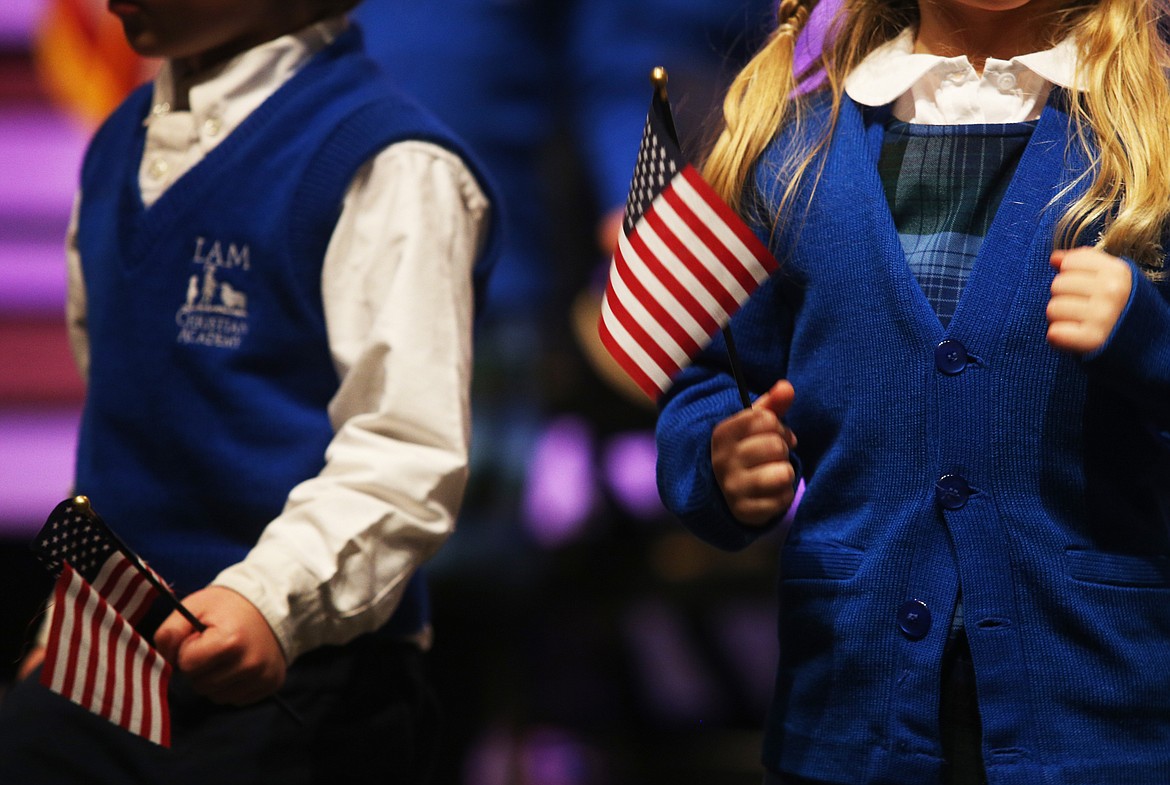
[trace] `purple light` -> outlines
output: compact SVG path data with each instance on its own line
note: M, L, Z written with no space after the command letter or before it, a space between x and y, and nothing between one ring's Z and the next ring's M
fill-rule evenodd
M781 526L785 529L791 525L801 500L805 491L805 483L802 478L798 484L794 494L794 499L787 512L781 522Z
M589 781L589 751L574 735L565 730L549 727L535 729L529 733L523 749L521 782L540 783L544 785L583 785Z
M650 708L664 720L676 723L687 723L716 718L722 712L717 688L712 682L683 620L676 609L658 600L643 600L632 605L625 614L622 623L638 673L638 682L645 693Z
M596 504L596 488L593 465L593 449L590 427L581 417L565 416L551 422L537 440L531 459L524 499L524 522L536 540L546 547L562 545L576 537Z
M80 412L70 409L30 408L0 411L0 530L0 536L27 537L37 531L52 508L70 493L73 475L73 465Z
M4 282L0 289L0 311L7 316L61 313L65 295L64 239L87 133L52 110L23 107L0 111L0 169L5 173L0 179L0 266L4 271Z
M797 72L805 68L820 55L824 40L830 24L839 7L839 3L834 0L827 2L821 2L816 5L799 37L795 48L794 59L794 67Z
M5 0L0 5L0 43L8 45L26 43L31 37L33 29L37 23L46 4L44 0Z
M756 711L763 715L770 701L779 654L776 622L777 610L774 604L768 603L751 604L743 603L723 608L715 620L718 632L717 637L724 655L735 666L733 671L743 682L743 694L751 700Z
M649 431L640 431L613 436L606 445L602 465L607 485L621 505L632 514L643 519L651 519L662 515L665 511L659 496L656 483L656 447L654 435Z
M73 194L77 186L81 160L88 133L65 115L49 109L33 109L22 107L0 111L0 160L5 175L0 180L0 212L6 216L68 216Z
M542 785L582 785L597 781L596 773L601 767L595 750L571 730L550 726L534 726L517 734L499 724L489 728L473 746L465 759L462 781L467 785L511 785L515 783L530 783Z
M0 238L0 267L4 272L4 284L0 289L0 312L9 317L16 315L32 315L61 314L63 323L64 304L66 296L66 271L63 242L48 243L26 242L6 242Z

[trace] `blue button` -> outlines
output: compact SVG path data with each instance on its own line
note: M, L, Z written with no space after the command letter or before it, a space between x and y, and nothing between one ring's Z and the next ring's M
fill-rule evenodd
M967 502L973 491L966 479L958 475L945 475L936 482L935 493L937 502L946 510L957 510L962 508Z
M969 356L963 344L957 340L947 339L938 344L935 350L935 361L937 369L945 374L954 375L961 373L967 368Z
M919 600L909 600L901 605L898 611L898 627L910 640L919 640L925 637L929 632L932 622L931 612L926 604Z

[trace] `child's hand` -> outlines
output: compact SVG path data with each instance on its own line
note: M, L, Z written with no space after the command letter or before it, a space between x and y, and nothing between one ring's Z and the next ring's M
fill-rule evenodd
M36 668L42 664L46 656L46 648L43 646L36 646L25 655L19 664L17 670L17 680L23 680L32 675Z
M1059 271L1052 284L1052 295L1047 308L1048 328L1047 341L1056 349L1083 354L1100 349L1111 334L1130 296L1132 286L1131 269L1125 261L1097 249L1084 247L1066 251L1058 250L1051 255L1051 263Z
M762 526L787 511L793 500L795 489L795 471L789 459L789 450L796 446L796 437L779 419L786 413L794 398L794 390L789 382L781 380L755 402L751 409L742 411L719 423L713 431L711 442L711 456L716 480L733 515L742 523L753 526Z
M208 629L198 633L179 612L172 613L155 632L155 644L165 659L187 676L195 691L215 702L242 706L256 702L273 694L285 682L286 662L280 645L265 619L251 603L238 593L225 588L213 586L194 593L184 600L184 604Z

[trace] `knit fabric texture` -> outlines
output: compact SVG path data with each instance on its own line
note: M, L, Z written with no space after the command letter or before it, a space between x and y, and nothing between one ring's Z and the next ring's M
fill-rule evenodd
M780 552L779 609L780 657L763 758L771 771L844 785L938 782L943 761L939 730L941 664L960 587L976 680L988 779L998 785L1101 783L1141 785L1170 780L1170 395L1170 290L1131 269L1134 291L1112 335L1102 349L1084 358L1056 351L1045 342L1055 221L1084 187L1073 183L1089 164L1071 137L1064 92L1055 92L1036 125L983 239L951 319L945 328L910 269L878 169L888 117L845 100L830 143L777 227L772 222L786 184L782 160L794 131L784 130L758 164L747 203L760 206L758 230L783 265L730 322L748 386L756 395L786 377L797 392L786 419L796 434L806 489ZM713 426L741 408L719 336L664 396L658 423L658 482L665 503L695 534L722 548L743 548L770 530L745 526L731 517L712 472L709 448ZM827 100L812 107L812 136L829 117Z
M149 85L132 95L97 132L84 161L78 236L84 271L92 363L79 443L76 483L113 527L182 594L204 587L220 570L240 560L282 509L294 485L320 473L333 432L327 409L340 384L329 348L320 289L323 259L347 189L358 169L382 148L402 139L425 139L460 152L460 144L433 119L389 85L362 52L359 32L352 28L316 56L147 210L138 194L137 175L150 99ZM391 622L402 633L422 628L426 597L414 586Z

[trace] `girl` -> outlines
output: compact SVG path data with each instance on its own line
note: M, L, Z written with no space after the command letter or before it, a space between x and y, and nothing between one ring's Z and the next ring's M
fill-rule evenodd
M768 241L783 265L731 322L749 384L761 395L741 413L718 339L664 398L658 429L660 490L667 504L696 534L721 547L742 548L776 525L791 505L798 478L807 484L782 550L780 596L781 656L763 754L770 782L790 783L1170 783L1170 294L1162 242L1170 215L1170 106L1162 0L844 0L816 66L794 77L791 52L812 5L783 0L774 36L729 89L722 132L707 162L707 177Z

